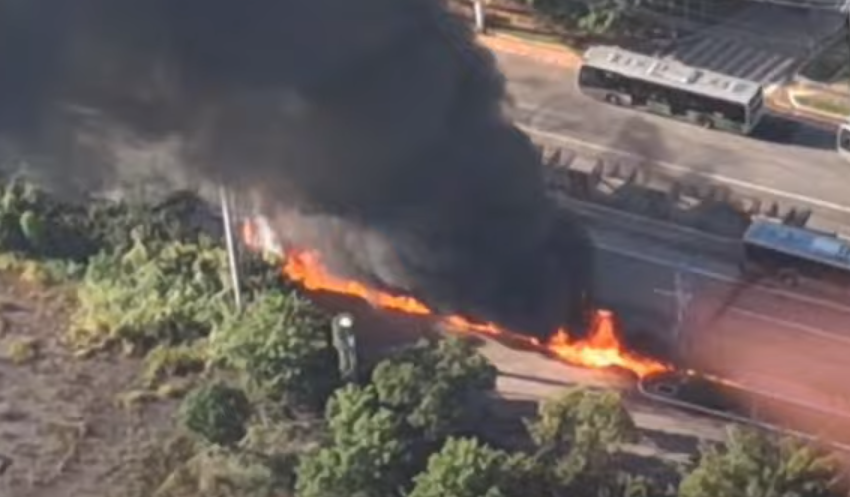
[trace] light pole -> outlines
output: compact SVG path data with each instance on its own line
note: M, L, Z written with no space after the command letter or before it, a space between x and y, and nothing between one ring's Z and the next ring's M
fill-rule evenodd
M241 290L238 263L237 261L235 241L233 235L230 207L230 199L227 190L224 186L220 186L219 190L222 214L231 276L234 294L235 305L238 313L242 311L242 307Z

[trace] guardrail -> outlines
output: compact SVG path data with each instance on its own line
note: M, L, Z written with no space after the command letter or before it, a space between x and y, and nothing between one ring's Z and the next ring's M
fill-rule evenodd
M601 216L618 219L625 228L639 220L641 224L654 227L657 233L669 232L668 240L675 243L687 238L697 239L723 253L730 253L755 216L771 217L796 226L805 226L812 214L811 209L782 206L777 201L766 202L759 198L734 192L728 187L710 183L702 179L693 183L673 178L635 161L626 162L615 157L588 157L568 148L548 143L543 139L535 139L545 170L548 192L558 203L588 217Z
M771 432L793 437L807 442L823 444L834 450L850 454L850 445L844 443L825 440L811 434L787 428L771 423L764 422L745 416L715 409L708 408L698 404L677 399L651 392L646 387L644 379L639 379L636 384L637 392L643 397L654 402L667 405L682 410L690 411L736 423L743 424ZM745 387L739 385L738 388L746 392L755 393L777 401L795 405L802 408L807 408L798 402L777 395L755 390L749 390Z

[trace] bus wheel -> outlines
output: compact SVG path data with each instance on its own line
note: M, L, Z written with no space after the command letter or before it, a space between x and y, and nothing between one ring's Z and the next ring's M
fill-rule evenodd
M713 129L714 125L713 121L709 118L704 116L702 116L697 120L698 125L705 129Z
M606 102L613 105L621 106L623 102L622 101L622 100L618 95L614 94L607 94L605 98Z
M795 271L788 269L780 270L777 276L779 281L786 287L795 287L799 284L799 280L798 276Z

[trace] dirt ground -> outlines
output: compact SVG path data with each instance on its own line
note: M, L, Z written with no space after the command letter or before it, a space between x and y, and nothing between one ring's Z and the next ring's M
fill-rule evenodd
M45 290L18 282L16 278L0 274L0 494L4 497L131 497L128 476L144 453L144 448L166 432L172 425L173 402L161 402L143 407L128 408L121 405L122 394L133 389L139 363L129 358L75 358L61 343L70 311L69 299L59 290Z

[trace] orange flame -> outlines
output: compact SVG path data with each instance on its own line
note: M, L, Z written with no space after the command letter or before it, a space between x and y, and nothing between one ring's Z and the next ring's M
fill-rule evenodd
M442 318L443 323L452 329L462 332L471 332L493 336L507 336L541 348L548 353L570 364L596 369L612 367L622 368L642 377L671 370L669 366L652 359L638 356L626 351L618 335L612 312L604 310L599 310L587 337L580 340L573 340L565 329L561 329L544 344L533 338L511 332L491 323L475 323L457 315ZM313 251L291 250L286 253L283 272L286 277L312 291L322 291L353 296L362 299L379 308L415 315L435 315L429 307L412 297L393 295L373 289L359 282L345 279L332 274L322 263L320 253ZM256 230L247 222L243 229L243 235L248 246L257 249L264 248L257 241Z

